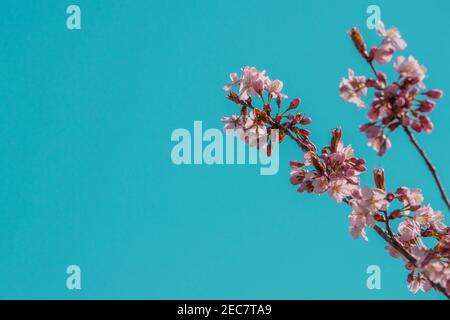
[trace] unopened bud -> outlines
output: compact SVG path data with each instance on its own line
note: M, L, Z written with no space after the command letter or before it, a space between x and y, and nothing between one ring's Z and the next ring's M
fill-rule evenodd
M374 169L373 172L374 181L377 188L384 190L385 190L385 181L384 170L382 169Z
M362 57L364 57L366 60L370 58L369 57L367 52L367 48L363 38L361 34L356 27L354 27L350 30L349 35L355 46L355 47Z
M390 202L391 202L395 199L395 195L391 192L389 192L386 197L386 200Z
M390 219L397 219L401 217L401 211L399 210L396 210L392 211L390 215Z
M434 99L438 99L442 98L443 94L443 92L442 90L434 89L432 90L430 90L424 93L423 94L430 98Z
M330 145L332 152L336 152L341 139L342 134L342 130L335 128L336 129L332 129L332 133L331 146Z

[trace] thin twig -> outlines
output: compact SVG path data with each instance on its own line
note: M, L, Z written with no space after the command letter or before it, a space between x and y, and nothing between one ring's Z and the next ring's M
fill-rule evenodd
M438 175L435 167L432 163L430 159L422 148L419 144L415 138L413 134L407 126L403 126L403 128L410 140L413 144L421 156L424 160L434 179L439 189L441 196L447 207L450 211L450 202L447 196L442 183Z

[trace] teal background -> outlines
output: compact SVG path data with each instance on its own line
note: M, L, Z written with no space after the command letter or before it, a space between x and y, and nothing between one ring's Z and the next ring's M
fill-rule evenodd
M399 27L409 46L404 54L412 54L429 69L428 88L441 87L447 94L431 115L436 127L432 135L422 134L418 138L433 160L450 189L448 134L450 91L448 80L450 65L449 1L236 1L103 1L71 0L20 1L2 0L0 8L0 298L113 299L314 299L423 299L442 298L435 293L412 295L406 290L406 272L402 263L389 257L382 241L370 230L368 242L352 240L348 232L348 209L325 197L298 194L289 183L288 161L302 156L292 143L283 144L278 176L260 176L258 166L174 166L171 161L171 132L177 128L193 128L193 120L202 120L204 128L221 128L220 117L234 113L236 107L225 99L222 89L230 73L248 64L267 70L271 77L284 80L286 94L303 98L301 109L313 118L313 138L317 145L328 143L330 127L341 126L345 141L354 145L358 155L367 159L369 168L384 166L391 190L401 185L420 187L435 209L445 210L436 188L421 159L400 131L393 136L394 148L383 159L376 156L357 129L365 120L365 113L340 100L337 86L349 67L366 75L371 71L357 55L345 33L355 24L362 30L368 43L376 45L380 39L366 25L368 4L379 4L386 25ZM82 268L82 291L66 290L66 266L76 264ZM66 8L75 3L82 9L82 31L66 30ZM366 268L374 263L382 268L382 290L366 289ZM369 173L362 180L371 184Z

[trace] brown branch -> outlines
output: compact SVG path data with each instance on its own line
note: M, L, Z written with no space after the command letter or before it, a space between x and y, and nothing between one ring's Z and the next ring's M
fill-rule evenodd
M403 247L396 239L390 237L382 228L375 224L374 229L377 233L379 235L390 245L396 250L411 263L415 266L417 266L417 260L406 250ZM450 295L448 295L445 288L444 288L439 284L435 283L429 279L428 275L422 272L434 289L440 292L445 295L448 299L450 299Z
M407 126L403 126L403 128L408 137L419 153L424 160L436 183L439 189L441 196L447 207L450 211L450 202L447 196L442 183L438 175L435 167L432 163L430 159L422 148L419 144L415 138L413 134Z

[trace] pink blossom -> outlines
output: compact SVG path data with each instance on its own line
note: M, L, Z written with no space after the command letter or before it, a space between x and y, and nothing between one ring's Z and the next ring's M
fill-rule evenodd
M422 80L424 80L426 75L426 67L419 65L418 61L414 57L410 56L407 61L404 56L399 56L395 62L394 67L397 71L402 79L410 78L417 79L419 83L419 87L424 88Z
M230 130L234 130L242 127L241 123L240 122L240 117L236 115L232 115L231 117L225 117L221 118L221 122L225 123L224 128L223 128L225 131Z
M349 222L350 224L349 231L353 239L357 239L361 236L364 240L368 241L368 237L367 237L365 229L366 225L366 217L361 215L355 214L352 213L349 217Z
M256 119L255 112L252 111L247 119L243 127L238 129L237 132L241 140L248 144L252 147L256 147L259 149L265 149L267 146L267 129L265 125L262 121Z
M372 123L368 124L360 127L360 131L365 132L368 140L368 146L371 146L381 157L385 152L392 147L390 140L384 133L383 129L379 126Z
M414 218L417 223L422 226L428 226L437 224L441 222L443 218L443 216L442 212L433 210L430 205L426 205L428 206L422 206L417 211L416 209Z
M361 201L357 200L352 200L350 204L352 208L352 212L349 218L350 225L349 230L351 235L353 239L358 239L356 238L363 237L367 241L368 239L366 235L365 228L366 226L371 227L375 226L375 221L373 217L373 212L368 209Z
M224 86L224 90L227 91L231 90L233 87L239 85L241 83L242 79L238 77L237 73L232 73L231 72L230 77L231 81L233 82Z
M379 35L383 37L383 41L377 49L376 47L375 55L375 59L378 63L383 64L388 63L392 58L396 50L404 50L407 45L405 41L402 38L398 29L397 28L393 28L386 30L383 22L379 21L377 32Z
M314 192L319 194L323 193L327 191L329 186L328 183L328 179L324 177L318 177L312 181L313 191Z
M367 94L367 88L365 84L366 78L363 76L356 77L352 69L348 69L348 79L343 78L340 84L340 95L342 99L348 102L356 104L359 109L365 107L365 102L360 98Z
M242 71L242 76L239 78L236 73L229 74L232 81L232 83L225 85L224 88L227 91L231 90L235 86L239 85L239 99L245 101L251 96L255 96L260 97L264 88L264 84L267 78L265 74L267 71L259 71L254 67L250 67L246 66Z
M342 202L343 198L351 195L353 190L357 189L358 187L359 186L352 183L349 183L349 181L345 179L338 179L330 182L329 185L328 193L330 197L331 197L338 203Z
M410 190L409 188L405 187L401 187L396 190L396 192L398 195L398 199L406 206L410 207L415 207L420 206L424 199L424 198L420 189L414 189ZM404 213L408 214L410 211L409 209L405 209Z
M430 283L424 276L419 274L420 275L413 275L410 277L408 277L408 288L411 292L415 294L419 291L427 292L428 291L432 289L432 285Z
M406 219L400 223L398 227L399 237L400 240L405 242L409 241L414 240L419 236L420 236L420 227L414 220L410 219Z
M273 81L268 78L266 78L264 86L264 88L269 94L272 98L275 98L286 99L287 97L288 96L281 92L281 91L283 87L283 82L279 80L273 80Z
M360 206L364 207L368 211L372 212L383 211L387 210L389 203L386 199L386 191L376 188L372 189L368 187L364 187L361 191L362 197L359 202Z
M394 47L388 44L384 45L381 45L376 49L374 59L380 64L385 64L391 61L392 58L395 52L395 51Z
M424 267L424 269L428 274L430 280L435 283L440 284L443 288L448 288L450 279L450 267L448 262L445 262L441 260L435 259L431 261Z

